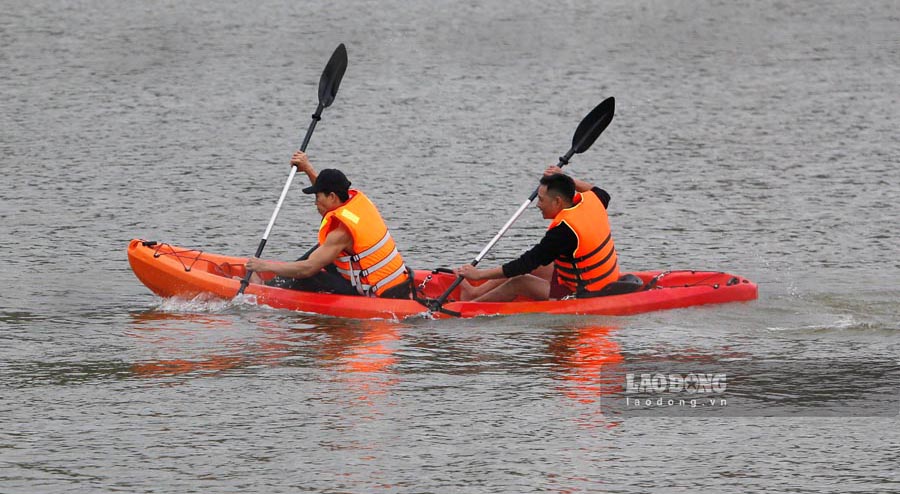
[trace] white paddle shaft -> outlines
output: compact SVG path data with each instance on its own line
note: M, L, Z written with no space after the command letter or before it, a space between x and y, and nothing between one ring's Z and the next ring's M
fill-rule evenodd
M262 239L266 241L274 225L283 203L289 190L297 170L296 166L291 166L291 171L282 191L281 195L276 205L275 209L262 238Z
M516 212L493 238L476 257L474 265L480 262L493 247L508 230L512 225L524 212L533 201L534 200L530 198L522 203Z

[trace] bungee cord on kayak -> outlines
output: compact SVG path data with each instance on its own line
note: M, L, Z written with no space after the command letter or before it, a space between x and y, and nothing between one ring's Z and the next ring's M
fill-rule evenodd
M220 275L230 277L232 276L231 264L227 263L217 263L211 260L202 257L204 251L189 249L178 250L173 246L167 243L162 243L154 241L143 241L142 245L146 247L153 247L153 258L159 258L165 256L178 260L185 272L190 274L197 262L205 262ZM190 263L185 263L185 259L189 259Z

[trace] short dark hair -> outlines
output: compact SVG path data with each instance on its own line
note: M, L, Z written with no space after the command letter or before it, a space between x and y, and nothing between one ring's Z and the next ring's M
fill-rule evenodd
M347 202L349 199L349 191L346 189L342 190L337 190L333 191L338 197L341 202Z
M540 180L540 184L546 186L549 193L552 193L561 197L569 201L573 201L576 190L574 180L567 175L560 173L556 173L548 176L543 176Z

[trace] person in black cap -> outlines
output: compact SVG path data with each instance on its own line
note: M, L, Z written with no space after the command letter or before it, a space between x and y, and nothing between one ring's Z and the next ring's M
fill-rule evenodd
M291 160L291 164L307 175L312 185L301 190L306 194L315 194L315 206L323 218L318 235L319 245L308 256L293 262L268 261L250 258L245 267L254 271L251 283L260 283L263 279L256 273L275 273L275 277L265 281L267 285L307 291L324 292L347 295L356 294L389 298L409 298L409 280L406 267L380 214L365 194L350 187L351 183L341 171L336 169L324 169L317 174L303 151L296 151Z

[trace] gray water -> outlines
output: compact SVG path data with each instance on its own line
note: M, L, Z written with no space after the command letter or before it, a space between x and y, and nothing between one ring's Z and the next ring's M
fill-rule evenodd
M688 492L897 492L898 414L851 409L829 418L811 416L622 418L603 413L601 369L619 362L774 360L838 362L861 374L874 362L896 363L900 348L899 223L900 3L827 1L311 2L1 1L0 6L0 253L0 492ZM567 150L579 119L606 96L617 97L616 119L590 150L572 161L568 172L610 190L612 226L624 269L716 269L743 275L759 283L759 301L616 318L527 316L455 321L355 321L325 318L226 302L163 301L152 295L131 273L124 252L129 239L139 237L236 255L254 252L288 172L287 159L300 142L315 106L318 78L332 49L346 42L350 65L334 106L326 110L308 150L316 167L341 167L383 212L409 264L423 269L469 262L529 193L539 173ZM265 258L292 259L314 242L318 217L298 178L269 240ZM510 259L539 239L547 223L531 210L483 262L489 267ZM805 393L787 378L754 388L759 393L790 398ZM872 402L900 392L892 385Z

